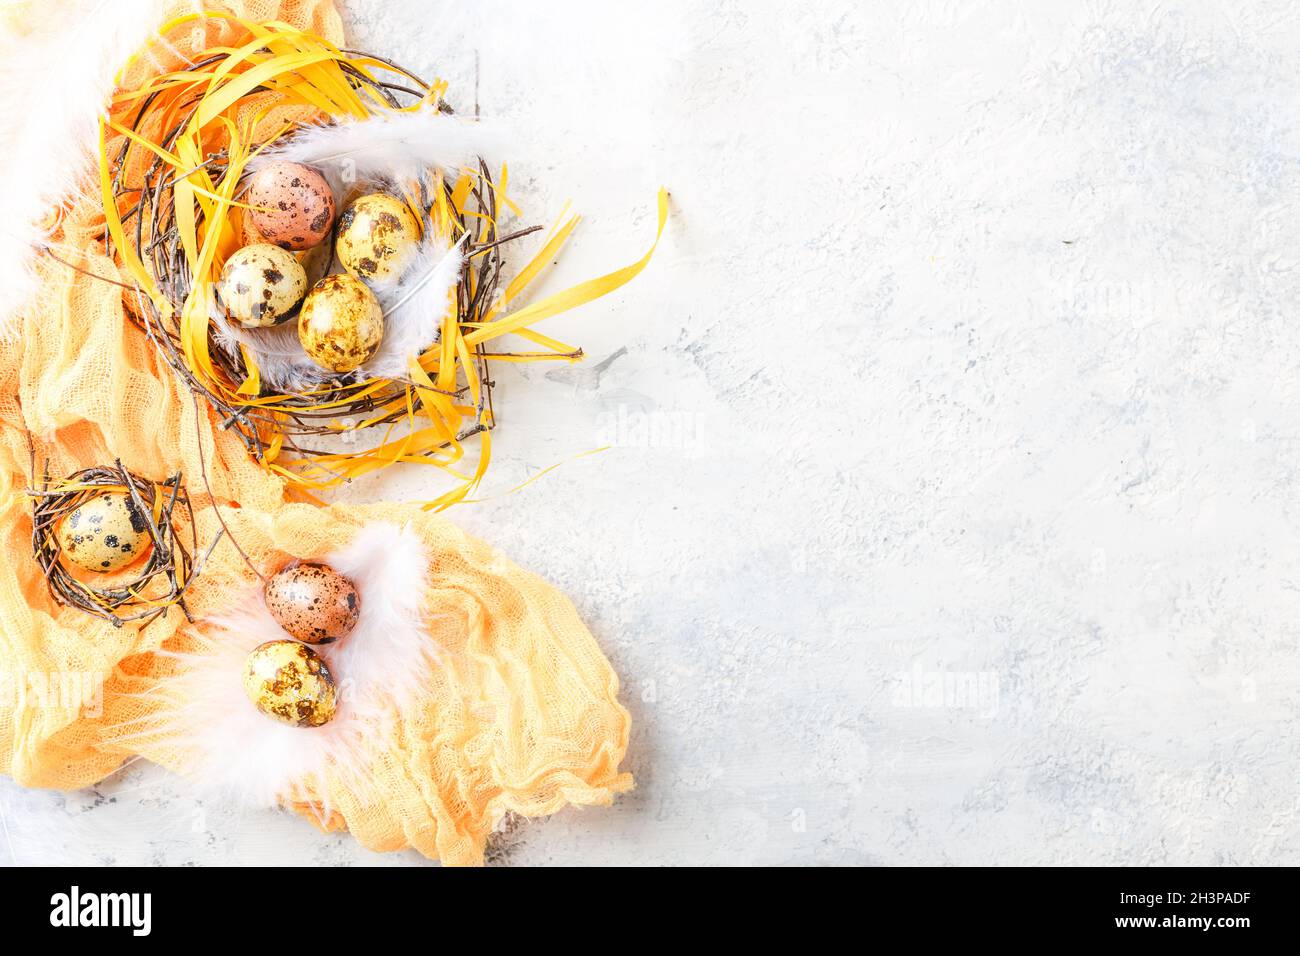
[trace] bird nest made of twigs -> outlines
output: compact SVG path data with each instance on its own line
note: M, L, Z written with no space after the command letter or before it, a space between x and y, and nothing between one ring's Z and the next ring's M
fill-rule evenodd
M179 473L162 482L149 481L125 469L119 460L114 465L86 468L59 480L51 480L47 468L38 486L27 491L33 502L32 552L44 573L52 598L59 604L74 607L118 626L131 622L149 623L175 605L190 619L184 595L197 574L201 560L193 513ZM65 529L63 524L96 498L120 495L134 531L148 542L138 549L147 553L115 574L103 574L72 567L64 546L76 537L75 529ZM221 537L219 532L205 553L209 553Z
M487 432L495 423L489 361L578 360L582 351L529 328L533 323L596 298L628 282L650 258L512 311L512 303L555 256L578 221L565 210L531 259L506 283L502 246L542 227L506 230L501 221L519 210L507 194L507 167L494 175L476 149L478 124L456 117L444 98L446 83L426 81L383 57L338 48L316 35L275 23L251 23L211 12L179 18L160 32L185 30L204 18L219 17L246 32L245 42L211 48L131 89L119 88L101 127L100 174L106 217L105 241L134 292L125 296L129 311L182 382L216 410L222 427L237 433L254 459L304 490L327 488L400 461L438 465L457 478L457 487L428 504L443 507L463 499L482 477L490 459ZM244 243L250 204L243 202L250 171L274 155L295 158L294 147L331 129L344 134L328 178L338 208L348 201L355 166L383 191L401 197L419 221L421 235L438 235L461 259L445 302L415 318L433 324L429 335L383 375L361 369L290 386L268 374L268 362L248 334L224 332L215 293L225 261ZM509 334L525 342L524 351L488 351L488 344ZM479 435L478 466L465 467L466 441ZM393 330L392 301L383 304L386 338ZM322 272L340 272L331 244ZM667 217L666 193L660 191L659 231ZM140 54L155 63L167 52L148 48Z

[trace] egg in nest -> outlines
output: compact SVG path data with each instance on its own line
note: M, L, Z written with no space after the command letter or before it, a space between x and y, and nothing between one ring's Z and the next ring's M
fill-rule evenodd
M366 282L384 282L398 279L415 254L420 237L419 225L406 202L386 193L371 193L359 197L349 204L340 216L335 248L339 261L349 274Z
M152 543L148 530L148 521L125 492L105 492L87 500L64 517L56 529L56 539L64 559L85 570L103 573L123 569L136 562L148 552Z
M381 344L384 328L383 313L376 297L366 285L350 275L333 273L319 281L308 294L300 310L298 321L299 340L306 354L319 366L329 371L342 374L353 371L375 354Z
M251 208L249 217L256 234L268 242L289 250L303 250L319 244L329 236L334 221L335 205L332 190L320 172L306 165L282 161L273 161L260 168L251 176L244 200Z
M277 325L288 320L306 292L307 276L304 267L293 253L269 243L258 243L241 248L231 255L223 267L219 290L220 301L227 314L245 327L264 327Z
M332 719L337 709L337 692L336 683L325 662L312 648L298 642L286 639L266 642L253 649L246 658L243 673L243 686L248 699L265 715L282 723L298 727L318 727Z
M291 636L310 644L328 644L347 636L357 624L360 613L360 596L353 582L327 565L314 562L303 562L283 569L272 577L265 587L265 601L272 616Z

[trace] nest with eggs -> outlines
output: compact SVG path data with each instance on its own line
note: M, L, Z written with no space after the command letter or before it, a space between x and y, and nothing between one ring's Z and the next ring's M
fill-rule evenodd
M192 510L179 473L162 482L154 482L130 472L118 461L112 466L98 466L80 470L61 480L52 481L47 466L39 485L27 491L32 500L32 545L35 558L43 570L51 596L58 604L74 607L120 627L129 622L142 622L146 625L175 605L192 621L184 595L197 574L198 537ZM221 539L219 531L206 553Z
M215 409L222 427L237 433L252 457L308 494L402 461L437 465L455 478L455 487L427 504L442 508L465 498L484 475L489 459L488 431L495 423L489 361L579 360L583 351L532 330L533 323L598 297L630 280L649 259L518 309L511 303L554 257L579 220L565 211L549 230L535 256L505 282L503 246L542 228L503 229L502 219L519 211L507 195L508 169L493 173L478 151L488 137L481 124L458 117L444 99L446 83L424 81L409 70L375 55L338 49L319 36L287 27L229 19L248 31L244 45L214 47L181 68L154 76L135 89L119 89L101 126L100 177L106 216L105 245L133 286L127 309L180 380ZM276 211L250 200L250 181L273 163L294 163L322 176L340 212L361 194L386 196L409 209L418 232L403 268L378 279L341 260L336 233L351 222L345 211L315 249L303 247L301 229L280 241L320 280L297 309L284 311L269 328L236 317L223 272ZM374 294L382 316L382 341L365 362L341 372L310 361L306 316L322 284L362 281ZM488 351L489 344L507 334L526 342L521 351ZM467 442L478 435L477 465L465 465ZM179 27L207 13L181 18L162 32ZM666 215L666 194L660 193L660 232Z

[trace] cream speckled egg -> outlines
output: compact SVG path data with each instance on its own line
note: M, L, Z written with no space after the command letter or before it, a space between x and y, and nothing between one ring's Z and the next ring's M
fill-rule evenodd
M147 528L147 521L125 492L106 492L83 503L63 518L56 531L56 537L64 559L83 569L96 572L108 572L125 568L138 560L148 552L152 544Z
M288 319L303 297L307 288L306 271L293 253L274 245L263 243L243 247L232 254L223 267L219 291L221 303L230 316L246 327L264 327L280 324Z
M360 596L353 582L324 563L304 562L283 569L271 578L265 589L265 600L272 617L293 637L311 644L329 644L349 634L357 623L360 613Z
M335 714L337 703L336 683L326 664L312 648L298 642L286 639L267 642L256 647L246 658L243 674L243 687L250 701L264 714L279 722L298 727L318 727L328 722Z
M252 207L250 218L256 233L270 243L292 250L302 250L318 244L329 235L334 220L335 206L332 191L323 176L316 170L305 165L275 160L252 174L244 200Z
M327 276L315 285L304 301L298 319L299 340L306 354L321 367L336 373L345 373L354 370L374 354L381 342L384 328L382 310L373 293L359 280L349 275L335 274Z
M339 218L339 228L335 247L340 263L352 275L364 281L397 279L415 254L420 236L417 220L405 202L387 193L371 193L359 197L347 206Z

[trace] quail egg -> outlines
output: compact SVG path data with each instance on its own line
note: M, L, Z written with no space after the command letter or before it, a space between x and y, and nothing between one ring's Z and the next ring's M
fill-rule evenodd
M128 567L146 554L151 546L147 520L125 492L106 492L87 500L64 517L56 530L56 539L65 559L81 569L96 572L109 572Z
M274 161L257 170L252 176L244 200L251 208L251 225L265 241L292 250L302 250L319 244L330 234L335 212L334 197L329 185L319 171L305 165L283 161Z
M394 280L400 276L416 251L420 236L418 221L405 202L387 193L370 193L359 197L347 206L341 215L335 248L340 263L352 275L366 282Z
M265 589L265 600L272 617L293 637L310 644L328 644L346 636L356 626L360 612L360 596L353 582L327 565L313 562L304 562L283 569L272 577Z
M324 661L313 649L302 643L285 639L269 641L258 646L246 657L243 673L243 687L250 701L265 715L282 723L299 727L319 727L333 718L337 705L337 690L334 678Z
M358 279L346 274L332 274L320 280L308 294L301 308L298 321L299 340L305 352L316 364L329 371L342 374L355 370L378 350L383 337L384 325L382 310L374 294Z
M262 243L243 247L232 254L223 267L219 290L220 300L228 315L246 327L263 327L276 325L288 320L306 292L307 279L304 267L292 253L275 245Z

